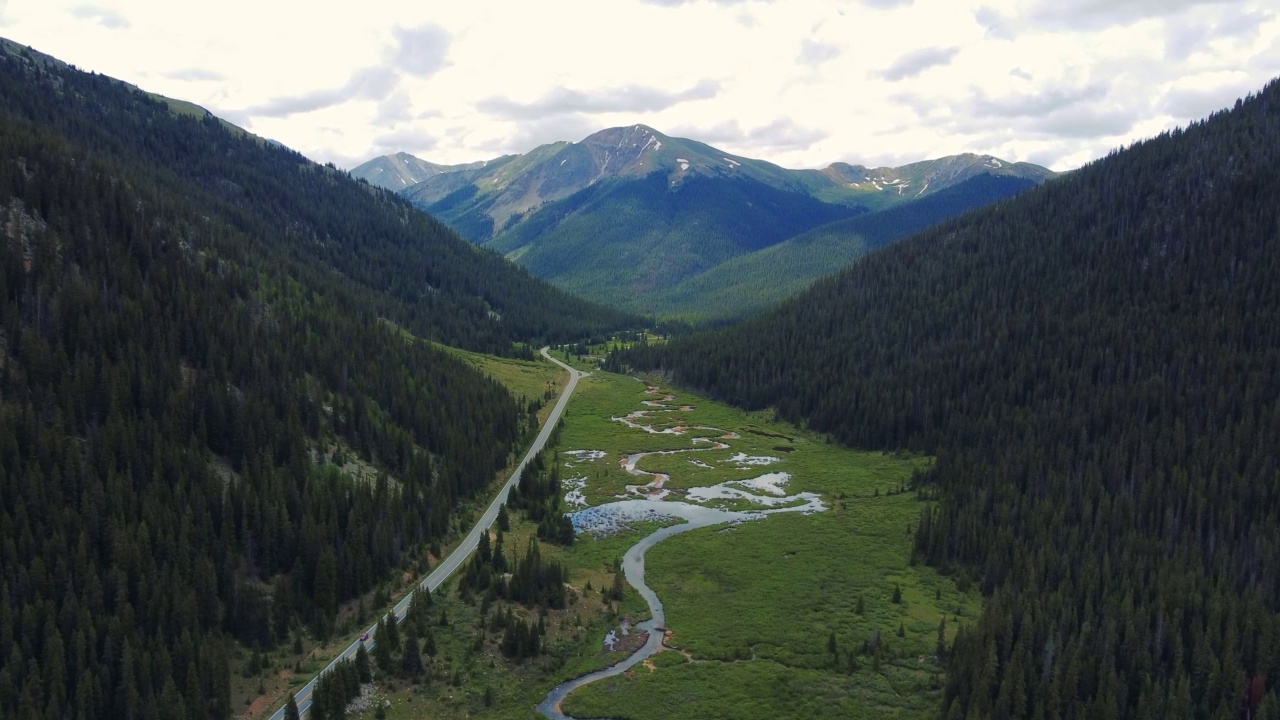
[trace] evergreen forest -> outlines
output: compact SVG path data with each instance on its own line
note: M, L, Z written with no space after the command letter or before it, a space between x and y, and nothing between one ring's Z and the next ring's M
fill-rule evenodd
M806 289L817 279L838 271L866 253L969 210L987 205L1035 186L1035 182L1025 178L983 174L917 200L822 225L757 251L740 255L698 274L666 286L648 298L649 310L659 316L710 325L725 325L758 313Z
M629 317L565 296L494 254L477 250L396 197L212 118L3 41L0 45L0 718L227 719L232 713L228 673L235 644L263 652L303 633L322 638L332 634L340 605L366 593L449 534L454 507L487 487L535 425L538 399L520 399L427 339L498 354L526 356L537 343L582 338L628 323Z
M1280 81L1203 121L1121 150L1039 188L947 222L868 256L769 313L731 328L615 352L610 367L659 371L683 385L748 408L766 408L848 445L917 450L938 458L913 484L928 506L916 523L913 562L931 563L987 596L980 619L963 627L952 646L939 716L950 719L1189 718L1218 720L1280 718L1280 388Z

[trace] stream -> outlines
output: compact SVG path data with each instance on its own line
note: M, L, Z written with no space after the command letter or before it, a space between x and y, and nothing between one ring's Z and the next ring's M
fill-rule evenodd
M663 487L669 475L638 470L637 465L645 456L724 450L731 447L722 440L739 439L737 433L725 432L718 441L703 437L693 438L692 443L709 446L629 454L622 463L623 469L633 476L652 476L653 480L643 485L628 485L623 499L574 512L569 515L577 532L588 532L597 535L620 531L629 522L679 517L684 523L661 528L643 538L626 551L621 562L625 578L645 599L652 617L636 625L635 630L649 633L645 644L621 662L557 685L536 708L549 720L574 720L560 710L561 702L575 689L602 679L622 674L661 650L666 630L664 608L656 593L646 584L644 557L647 550L669 537L695 529L727 523L734 524L762 519L766 515L783 512L813 513L827 509L816 494L804 492L788 496L782 486L791 477L786 473L772 473L748 480L727 481L714 486L690 489L686 497L706 502L720 500L749 501L770 509L729 510L668 499L669 491ZM723 431L717 428L679 425L660 431L638 422L652 412L671 412L664 404L676 398L667 394L661 401L642 401L645 406L659 410L640 410L612 420L652 434L682 435L690 430ZM778 458L748 457L740 453L725 461L740 469L779 462ZM690 461L700 467L712 467L700 461ZM576 451L580 454L589 454L593 451ZM647 392L654 393L657 389L650 387ZM764 495L748 491L760 490Z

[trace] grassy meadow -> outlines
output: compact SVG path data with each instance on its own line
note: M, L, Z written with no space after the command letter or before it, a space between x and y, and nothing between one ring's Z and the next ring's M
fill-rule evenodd
M564 711L581 717L646 718L928 717L935 709L943 672L934 655L940 619L945 616L947 638L979 610L977 595L959 592L952 581L929 568L909 565L910 533L923 505L906 487L914 470L927 466L928 458L853 451L773 419L768 412L746 412L669 388L653 390L637 379L595 371L583 379L567 408L556 449L562 482L585 478L584 497L589 505L605 504L651 478L629 476L622 467L631 452L688 451L642 458L640 470L667 473L675 502L689 488L750 479L769 473L789 473L786 493L819 492L829 510L809 515L782 513L732 526L713 526L672 537L648 551L647 579L666 606L670 647L626 674L579 689L564 702ZM618 661L625 654L605 652L601 639L624 615L634 621L647 617L647 607L630 587L622 602L606 602L602 596L624 551L663 523L645 522L601 539L582 534L570 548L542 542L542 557L559 559L570 570L570 606L547 614L546 655L516 664L501 656L483 618L494 616L501 600L483 616L480 598L461 598L452 581L435 594L433 634L439 649L425 681L382 680L376 688L387 718L537 718L534 707L557 683ZM564 385L563 372L545 362L527 363L474 356L470 359L526 397ZM534 526L512 512L513 526L504 536L507 557L519 556L534 534ZM631 421L660 432L650 433L612 419L640 410L647 412ZM591 459L572 451L598 451ZM742 509L742 500L720 505ZM374 717L371 709L353 717Z
M647 579L665 605L673 650L660 653L649 667L582 688L565 700L565 712L585 717L646 718L931 716L943 670L934 656L940 620L945 616L947 638L980 608L977 594L959 592L954 582L928 567L909 565L911 532L923 505L906 487L914 470L926 466L929 459L849 450L772 419L769 413L749 413L666 387L653 394L634 379L598 373L579 387L561 438L561 450L603 450L606 458L576 465L572 472L590 475L585 497L593 505L609 501L627 485L646 481L621 472L622 459L631 452L702 448L692 452L645 457L638 469L671 475L665 487L675 490L788 472L787 492L819 492L830 510L812 515L780 514L735 526L705 528L671 538L648 551ZM641 408L650 412L632 421L658 429L688 427L683 435L650 434L609 419ZM698 437L717 439L731 447L717 450L691 440ZM672 394L667 411L641 404ZM753 458L777 458L767 464L749 464Z

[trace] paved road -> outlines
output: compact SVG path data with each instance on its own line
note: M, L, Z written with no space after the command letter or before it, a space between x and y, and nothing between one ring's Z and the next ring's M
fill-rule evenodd
M492 502L460 545L441 562L419 585L433 591L457 570L477 547L481 533L486 532L495 521L501 506L506 502L510 489L518 480L527 463L542 449L561 415L580 378L589 374L574 369L550 355L545 346L540 352L545 358L569 371L570 379L547 420L526 454ZM296 699L301 714L305 715L312 702L312 695L316 682L314 678L297 692ZM357 639L324 668L317 677L329 672L338 662L354 658L361 641ZM396 622L401 622L406 614L413 592L404 597L393 609ZM371 651L375 643L374 633L377 627L376 623L367 630L370 639L365 641L366 649ZM285 709L284 705L271 716L269 720L283 720Z

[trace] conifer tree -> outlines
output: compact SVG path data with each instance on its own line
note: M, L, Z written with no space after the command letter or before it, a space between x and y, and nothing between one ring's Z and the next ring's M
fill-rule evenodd
M416 678L422 674L424 667L420 651L419 642L416 635L410 634L405 643L405 647L401 662L401 674L407 678Z
M363 642L358 645L354 663L359 679L360 683L369 683L373 680L372 670L369 657Z

